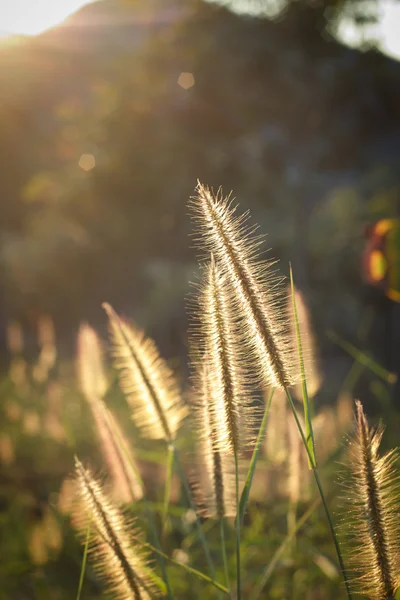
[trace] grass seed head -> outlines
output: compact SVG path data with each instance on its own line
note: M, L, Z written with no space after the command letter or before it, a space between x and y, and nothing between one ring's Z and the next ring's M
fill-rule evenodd
M248 214L237 215L230 197L223 198L221 192L216 195L208 188L199 183L197 187L197 196L190 201L197 227L196 239L200 246L213 253L217 264L230 289L230 299L236 299L239 309L238 317L243 331L243 339L247 349L241 355L252 375L265 387L286 388L297 380L296 349L289 331L288 322L282 303L281 286L282 280L275 275L271 269L273 262L264 260L260 255L260 249L263 239L254 235L256 228L248 225Z
M399 479L394 465L399 455L396 449L380 456L379 449L383 433L382 427L370 428L360 401L356 401L356 419L355 432L348 448L349 477L344 483L346 492L345 505L347 510L343 528L350 545L350 563L356 575L353 584L355 590L373 600L388 600L393 598L400 584L400 498Z
M129 325L117 315L110 305L104 303L103 307L108 315L113 343L113 351L116 366L120 374L120 382L132 411L132 417L143 437L154 439L164 439L169 442L173 441L181 423L187 413L187 408L183 403L175 377L165 361L160 356L157 348L153 340L146 338L142 332L132 325Z
M100 484L96 481L88 470L76 458L76 478L78 494L78 500L74 512L74 520L84 540L90 527L90 547L96 571L108 583L108 590L115 599L122 600L146 600L157 597L157 590L153 583L146 553L137 541L138 533L134 528L134 523L126 521L103 491Z

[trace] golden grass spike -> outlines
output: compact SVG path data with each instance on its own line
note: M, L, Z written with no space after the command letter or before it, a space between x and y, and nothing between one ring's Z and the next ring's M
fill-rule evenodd
M212 407L213 400L210 392L207 368L206 361L199 367L196 377L196 385L194 407L195 423L200 436L198 455L198 464L201 470L200 475L200 481L195 488L196 501L203 506L202 514L207 517L221 518L236 515L235 494L235 480L232 457L227 451L220 449L221 444L218 439L220 431L215 422L216 414Z
M356 428L354 437L349 445L349 462L351 477L345 484L347 494L346 503L351 510L351 516L345 518L345 528L352 544L351 565L357 575L353 583L356 590L372 600L386 600L393 599L400 584L400 494L399 479L394 465L399 455L396 449L381 456L378 453L383 431L382 427L370 430L361 402L356 400Z
M306 377L307 385L307 391L310 398L314 397L320 388L322 381L317 361L315 346L315 341L310 322L309 312L304 300L302 293L296 288L294 288L301 339ZM296 328L293 315L292 296L288 295L288 310L291 333L294 345L296 342ZM301 383L296 385L295 392L298 399L302 399Z
M82 324L78 336L78 366L81 389L87 400L92 412L96 425L101 450L108 467L113 483L113 497L120 502L125 503L133 502L140 499L143 493L136 476L133 467L135 463L131 453L129 445L118 423L103 401L107 388L107 383L102 360L101 346L96 332L87 324Z
M269 463L276 465L282 465L287 461L289 452L288 422L291 418L285 392L280 389L274 391L274 396L271 404L266 433L264 441L264 451ZM270 392L269 390L265 392L265 402L267 402L267 397Z
M187 412L187 407L183 404L175 377L164 360L160 356L157 348L154 342L133 326L129 325L118 316L109 304L102 304L109 318L111 334L113 339L115 362L120 371L120 382L132 410L132 417L142 435L152 439L164 439L168 442L172 442L175 438L178 429Z
M99 399L93 407L93 414L95 419L100 440L103 454L113 480L113 497L121 503L131 503L143 497L143 491L136 476L133 465L138 469L132 455L129 444L117 421L108 409L103 401Z
M245 418L246 406L245 374L240 366L238 351L240 347L239 341L236 337L236 325L230 304L230 296L226 294L227 289L226 280L221 274L213 259L210 264L204 270L204 276L198 300L198 309L194 311L194 316L198 322L194 329L193 334L194 344L199 344L199 351L206 366L208 382L208 394L216 447L221 451L228 451L238 454L246 440L246 435L248 428L248 419Z
M199 183L197 187L198 196L192 199L191 203L198 226L199 242L214 254L222 273L228 280L232 289L231 297L238 299L245 334L243 338L249 354L247 362L253 374L265 387L286 388L296 382L295 370L297 374L296 348L288 331L288 324L283 311L279 307L280 293L278 287L280 281L271 271L272 262L259 259L259 248L263 239L252 235L256 228L245 225L249 214L235 215L236 210L229 198L223 199L221 193L214 196L210 189Z
M100 485L76 458L76 477L79 501L76 505L73 518L83 538L86 534L89 521L91 533L91 551L93 555L95 570L106 580L108 589L113 598L120 600L146 600L157 597L157 591L152 583L147 562L147 555L139 545L132 540L132 536L138 534L133 529L133 523L127 524L122 516L102 490Z
M90 402L97 398L103 398L106 393L108 387L102 357L102 351L99 339L95 330L86 323L82 323L79 328L77 350L79 380L81 389L87 400Z

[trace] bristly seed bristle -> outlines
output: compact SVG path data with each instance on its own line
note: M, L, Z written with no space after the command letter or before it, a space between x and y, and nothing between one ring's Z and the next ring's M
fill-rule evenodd
M94 398L103 398L107 390L107 380L104 369L101 344L95 330L86 323L82 323L79 327L77 348L78 358L78 370L80 386L83 393L89 402Z
M141 434L151 439L164 439L168 442L173 442L180 425L187 413L187 408L183 403L175 377L165 362L160 356L155 343L132 325L129 325L117 315L110 305L105 303L103 307L108 315L114 347L113 351L116 366L119 370L121 386L132 409L132 416Z
M220 518L234 516L236 512L235 497L235 483L232 454L222 449L218 439L220 431L215 422L216 415L212 406L212 398L209 387L209 382L206 361L202 366L198 366L198 372L195 377L196 385L194 392L194 414L196 429L199 433L200 438L198 446L197 461L200 470L199 479L195 486L195 496L198 505L203 507L201 511L203 516Z
M78 339L78 365L81 389L91 409L96 424L100 448L108 467L113 483L113 497L121 503L130 503L140 499L144 495L138 482L133 465L135 465L128 443L118 423L112 414L107 408L103 400L107 387L102 357L100 342L96 333L88 324L82 324L79 330Z
M208 404L212 415L212 423L214 431L214 444L218 450L238 454L249 441L250 424L252 423L249 412L249 396L246 386L246 374L240 363L240 341L238 337L236 312L233 306L234 302L229 293L226 279L220 272L212 256L211 261L203 270L203 279L193 313L194 321L191 338L193 352L192 357L197 373L204 373L203 364L207 373Z
M294 286L295 299L299 325L306 380L308 396L312 398L316 395L321 386L322 379L317 361L315 346L315 340L312 331L310 320L309 312L301 292ZM290 329L294 344L297 344L297 339L296 325L293 313L293 299L289 293L287 311L288 309ZM302 397L301 382L295 386L294 394L300 401Z
M138 468L135 462L128 442L117 421L108 409L103 401L99 399L93 407L93 414L97 427L104 457L108 465L113 482L113 497L122 503L131 503L141 499L143 495L143 491L134 469L138 472Z
M382 427L370 430L361 402L356 400L356 428L354 436L349 446L349 464L351 475L344 483L347 494L345 500L346 509L351 508L346 513L343 536L347 537L351 548L350 558L352 567L357 575L353 583L354 589L372 600L386 600L393 599L400 584L400 493L399 478L394 465L398 458L398 450L393 450L379 457L378 453L383 433Z
M248 214L236 215L236 207L232 207L230 197L223 199L220 192L215 197L210 189L199 183L197 187L198 196L192 199L191 203L198 226L199 243L214 254L217 263L232 289L231 297L238 299L242 327L245 333L243 337L246 349L249 354L247 362L252 374L264 387L287 388L296 382L297 376L296 348L288 330L288 324L285 312L280 306L280 279L271 273L272 263L261 259L259 255L262 238L253 235L256 228L247 226Z
M74 512L74 520L84 540L87 531L90 526L90 548L93 555L95 570L108 582L108 589L114 598L121 600L147 600L159 596L152 580L147 555L137 541L133 542L133 536L138 537L138 533L133 528L133 523L127 524L122 515L113 505L102 490L100 485L76 458L76 477L79 497Z

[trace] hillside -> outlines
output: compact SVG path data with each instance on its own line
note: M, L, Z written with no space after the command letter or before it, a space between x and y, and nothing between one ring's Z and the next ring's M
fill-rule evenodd
M60 323L74 323L111 294L123 304L143 312L143 318L158 323L171 316L177 295L181 293L193 253L188 250L186 209L184 205L198 177L248 200L256 219L265 223L275 254L298 262L298 276L305 287L312 287L321 322L341 325L351 335L363 295L358 263L365 221L398 211L398 167L400 156L400 64L374 51L360 53L316 34L305 36L304 25L291 17L274 22L241 17L200 1L160 0L140 5L114 0L100 0L81 9L63 24L21 44L0 46L0 162L4 175L0 183L0 200L3 216L0 228L0 250L9 312L24 312L29 302L50 311L66 301L69 309L59 312ZM179 282L167 303L157 299L145 309L148 290L164 281L156 269L173 269ZM96 158L96 168L84 175L78 160L87 152ZM194 86L185 90L177 83L181 72L193 73ZM57 277L60 267L68 274L68 284ZM135 278L141 278L141 294L136 293ZM297 247L295 258L290 254L294 243ZM332 277L336 277L337 286L332 290ZM130 278L120 275L129 270Z

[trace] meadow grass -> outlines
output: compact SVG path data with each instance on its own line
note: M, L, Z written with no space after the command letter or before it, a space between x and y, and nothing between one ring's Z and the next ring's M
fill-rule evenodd
M289 286L275 271L274 262L263 257L263 239L230 199L199 184L196 197L190 201L200 253L200 278L189 300L190 393L182 393L178 379L151 339L107 304L103 304L110 325L111 355L136 433L134 449L124 427L108 405L110 384L100 339L91 327L82 324L78 338L79 385L92 419L106 475L99 478L76 457L75 477L70 480L72 497L68 511L84 545L76 599L91 598L85 591L85 578L103 580L109 599L140 600L149 598L228 597L238 600L264 597L279 598L322 597L343 598L357 592L372 600L393 600L400 584L400 510L396 451L378 455L383 430L369 427L361 402L355 404L354 433L347 443L347 455L342 473L342 501L338 505L336 487L326 483L337 476L336 458L343 436L351 430L352 400L346 397L340 398L335 410L318 407L315 396L324 385L318 369L306 305L295 285L291 268ZM31 384L22 356L20 335L13 331L14 384L23 398ZM394 379L369 356L335 337L336 341L360 363L391 384ZM142 459L166 469L156 501L142 464ZM47 352L42 353L35 372L41 378L54 367L51 336L46 336ZM71 449L76 447L73 428L65 422L65 442ZM326 522L322 522L317 508L323 506ZM310 558L319 574L311 573ZM0 449L6 457L6 438ZM181 542L175 537L179 522Z

